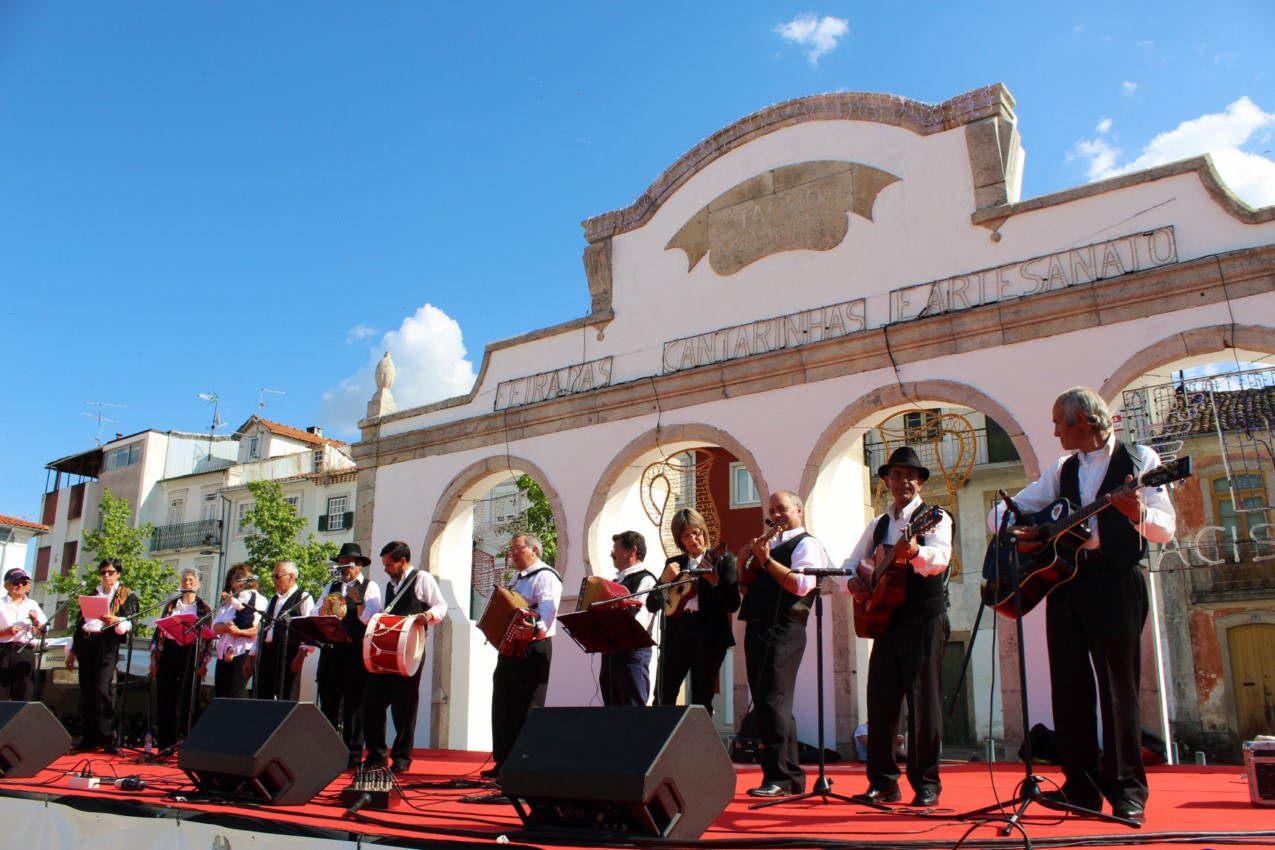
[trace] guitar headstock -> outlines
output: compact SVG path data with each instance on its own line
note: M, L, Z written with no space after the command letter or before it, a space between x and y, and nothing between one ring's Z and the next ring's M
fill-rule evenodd
M907 527L906 532L902 535L902 539L910 539L924 534L931 530L939 524L943 517L943 510L938 505L930 505L920 515L912 518Z
M1190 477L1193 473L1191 457L1186 456L1158 466L1142 475L1139 482L1140 486L1149 487L1157 487Z

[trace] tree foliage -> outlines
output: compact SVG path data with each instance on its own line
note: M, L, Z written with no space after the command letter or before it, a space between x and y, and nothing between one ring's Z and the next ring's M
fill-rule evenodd
M542 489L531 476L523 474L516 481L517 487L527 500L529 508L509 522L499 526L500 532L510 538L521 532L529 532L538 536L543 543L542 561L551 566L556 565L556 529L552 509Z
M100 506L102 517L101 529L84 531L82 551L91 557L73 566L65 574L50 577L47 589L60 596L74 596L67 611L72 623L79 615L78 596L98 585L97 565L104 558L118 558L123 568L121 582L137 595L142 613L151 612L174 592L178 583L175 571L162 560L148 559L146 555L155 526L148 522L135 528L130 525L133 512L126 498L114 496L108 488L104 488ZM146 636L151 631L138 621L135 625L138 636Z
M285 500L282 487L275 481L253 481L247 485L255 500L252 510L245 512L240 530L249 532L244 541L249 554L247 562L258 576L262 589L272 588L271 576L274 565L280 561L288 560L296 563L299 571L298 585L312 592L322 588L331 578L326 564L339 552L339 546L332 542L319 542L311 532L302 543L300 536L308 524L308 519L298 515L295 508Z

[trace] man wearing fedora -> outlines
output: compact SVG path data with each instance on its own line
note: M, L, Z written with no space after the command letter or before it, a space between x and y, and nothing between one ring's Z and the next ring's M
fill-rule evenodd
M869 662L867 690L868 714L867 772L870 787L857 798L877 805L901 800L895 751L901 705L907 703L907 777L915 795L910 805L931 808L938 803L940 791L939 770L943 717L942 694L942 663L950 626L947 615L946 581L952 546L952 519L945 511L934 529L905 541L900 539L906 526L925 509L920 492L930 473L910 446L898 447L877 472L893 499L889 510L870 523L843 568L856 571L847 584L847 591L859 601L870 596L869 577L889 546L894 546L894 565L885 569L907 569L905 598L890 616L885 633L874 641Z
M362 709L364 688L367 674L362 657L362 645L368 621L381 610L381 596L378 586L361 572L371 563L357 543L344 543L336 558L340 577L326 588L323 597L336 595L344 598L345 610L342 624L350 639L349 643L335 644L321 650L317 678L319 705L322 712L336 729L340 730L348 751L348 767L356 767L361 763L364 740Z

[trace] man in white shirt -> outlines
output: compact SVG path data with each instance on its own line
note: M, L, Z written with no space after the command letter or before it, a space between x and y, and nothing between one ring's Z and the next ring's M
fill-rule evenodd
M650 647L601 654L599 684L604 705L647 705L650 693L650 665L652 654ZM645 539L638 531L626 531L613 536L612 563L617 572L615 581L624 586L628 594L649 591L656 583L655 577L643 564L647 551ZM645 605L647 593L635 598L643 604L634 612L641 626L649 632L654 615Z
M280 561L273 567L272 576L275 594L267 604L263 619L264 632L252 649L249 661L250 673L255 671L254 694L255 698L289 700L294 699L296 676L312 648L304 646L288 627L291 617L309 617L316 605L309 593L297 587L298 567L293 561Z
M1140 475L1159 465L1159 455L1143 445L1127 446L1114 438L1111 415L1104 400L1090 388L1074 387L1057 398L1051 411L1056 435L1067 454L1013 498L1024 518L1048 507L1061 496L1077 507L1094 502L1100 495L1112 493L1110 509L1097 512L1094 534L1077 554L1075 576L1052 589L1046 603L1046 632L1057 743L1065 780L1060 792L1045 792L1044 798L1100 812L1105 796L1115 816L1142 822L1149 793L1142 756L1139 687L1141 672L1141 633L1149 611L1146 583L1140 567L1149 543L1168 543L1176 531L1176 513L1163 487L1126 488ZM1028 546L1040 544L1038 526L1013 529ZM1004 506L998 505L988 516L988 527L996 532ZM1095 719L1102 693L1102 741L1100 746Z
M401 773L409 769L415 741L415 732L424 664L423 660L412 676L380 672L368 674L364 692L363 715L367 752L365 767L382 767L386 765L386 712L387 706L397 732L390 752L392 772ZM392 541L384 546L380 554L388 577L382 614L407 617L422 616L427 626L441 622L446 615L447 606L438 584L432 575L411 565L411 550L406 542Z

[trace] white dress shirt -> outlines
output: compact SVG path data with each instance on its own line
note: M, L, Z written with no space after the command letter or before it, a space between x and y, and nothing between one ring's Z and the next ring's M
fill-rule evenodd
M537 639L552 637L556 631L556 619L562 591L562 583L554 571L541 561L537 561L517 574L510 589L524 597L539 616L537 624Z
M398 595L398 589L401 585L405 592L414 592L418 600L426 606L425 616L428 624L440 623L446 616L447 606L438 584L432 575L428 572L409 567L402 577L401 582L388 581L384 609L389 609ZM413 584L412 590L407 590L406 584Z
M0 633L15 625L23 626L24 630L15 635L0 635L0 644L14 643L26 645L32 641L32 630L40 628L47 623L47 619L39 605L28 597L23 598L20 602L15 602L7 593L0 594ZM31 613L36 614L36 623L32 625Z
M847 570L854 569L865 578L871 576L874 568L867 560L875 553L875 532L880 522L888 523L884 545L890 546L899 541L902 532L924 500L918 494L896 514L894 504L867 527L855 548L841 567ZM923 536L926 542L909 562L914 572L921 576L930 576L942 573L951 561L953 523L950 516L944 511L938 524Z

